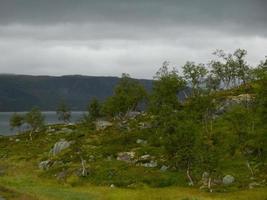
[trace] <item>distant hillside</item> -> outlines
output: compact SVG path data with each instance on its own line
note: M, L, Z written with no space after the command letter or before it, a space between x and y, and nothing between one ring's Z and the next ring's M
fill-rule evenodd
M51 76L39 76L17 75L0 75L0 111L23 111L31 109L34 106L38 106L42 110L55 110L59 102L63 99L70 105L72 110L85 110L86 106L90 100L94 97L98 98L99 100L103 100L112 94L114 87L120 79L116 77L97 77L74 75L57 77ZM152 86L152 80L138 80L144 85L146 89L150 90Z

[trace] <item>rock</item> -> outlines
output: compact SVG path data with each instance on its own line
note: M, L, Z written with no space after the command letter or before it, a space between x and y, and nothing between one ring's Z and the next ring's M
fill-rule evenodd
M142 155L139 159L139 161L145 161L150 160L151 156L148 154L144 155Z
M46 131L47 133L51 133L57 131L55 129L50 126L49 126L47 130Z
M112 126L113 124L111 122L102 120L100 120L98 121L95 122L96 128L96 130L100 131L98 130L104 130L108 127Z
M20 139L16 138L18 139L15 139L15 142L20 142Z
M237 96L228 96L226 100L223 101L221 105L217 110L215 114L218 115L220 115L224 113L230 108L235 105L239 105L245 104L245 105L249 104L250 105L254 98L251 94L241 94Z
M141 166L149 168L153 168L157 167L157 161L154 161L152 160L148 163L141 163Z
M112 184L111 183L110 188L115 188L115 186L116 185Z
M146 122L140 122L138 125L140 129L145 129L152 128L152 125L150 123Z
M133 160L135 156L135 152L120 152L119 154L118 152L117 160L118 160L130 163L131 161L132 163L132 159Z
M253 182L249 184L249 189L252 189L256 187L261 187L262 185L261 184L256 182Z
M162 165L160 169L160 171L165 172L167 171L169 167L165 165Z
M223 184L226 185L230 185L234 183L235 179L234 177L230 175L227 175L223 177Z
M136 142L138 144L142 144L143 145L147 144L147 141L142 139L137 139Z
M129 118L134 118L141 114L141 112L135 111L129 111L131 112L127 112L126 117Z
M39 164L39 169L44 170L48 170L51 166L53 163L51 160L47 160L45 161L41 161Z
M65 140L66 139L61 139L60 141L54 144L54 146L51 150L52 155L54 156L58 154L63 150L68 148L68 147L73 143Z

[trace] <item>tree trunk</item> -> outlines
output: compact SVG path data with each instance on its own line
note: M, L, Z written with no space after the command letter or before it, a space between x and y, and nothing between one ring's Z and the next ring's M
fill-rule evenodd
M194 185L194 183L190 174L190 168L188 164L187 172L187 176L189 180L189 185L192 186Z
M252 169L250 164L248 160L246 164L247 166L250 171L252 177L254 177L254 173L253 169Z
M82 168L82 176L86 176L86 169L85 165L86 161L81 157L80 156Z
M212 192L211 185L212 180L210 176L209 178L208 183L208 188L210 192Z

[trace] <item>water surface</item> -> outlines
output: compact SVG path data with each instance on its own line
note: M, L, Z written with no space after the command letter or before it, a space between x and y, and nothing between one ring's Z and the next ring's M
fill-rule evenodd
M17 131L15 130L11 130L9 124L9 120L11 116L14 112L0 112L0 135L12 135L16 134ZM48 124L52 124L59 123L58 117L55 111L47 111L42 113L45 117L45 123ZM82 111L74 111L72 112L71 113L71 122L76 122L83 116L84 112ZM19 114L24 114L27 112L16 112Z

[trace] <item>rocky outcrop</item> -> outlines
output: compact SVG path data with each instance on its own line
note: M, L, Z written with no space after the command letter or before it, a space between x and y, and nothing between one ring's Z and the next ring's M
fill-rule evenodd
M118 160L123 161L129 163L131 163L133 160L134 162L135 152L120 152L119 154L118 152L117 159Z
M227 175L223 177L223 184L226 185L230 185L234 183L235 179L232 175Z
M97 131L102 130L104 130L109 127L113 125L111 122L102 120L99 120L95 122L96 128Z
M241 95L233 96L228 96L220 105L217 109L216 113L214 114L219 115L225 113L227 110L233 106L238 105L250 105L254 98L251 94L239 94Z
M147 141L142 139L137 139L136 142L137 144L146 145L147 143Z
M44 160L46 161L41 161L39 164L39 169L44 170L48 170L51 166L53 164L51 160Z
M53 147L50 152L53 156L54 156L58 154L63 150L69 148L70 146L73 142L67 141L65 139L61 139L59 142L55 143Z

